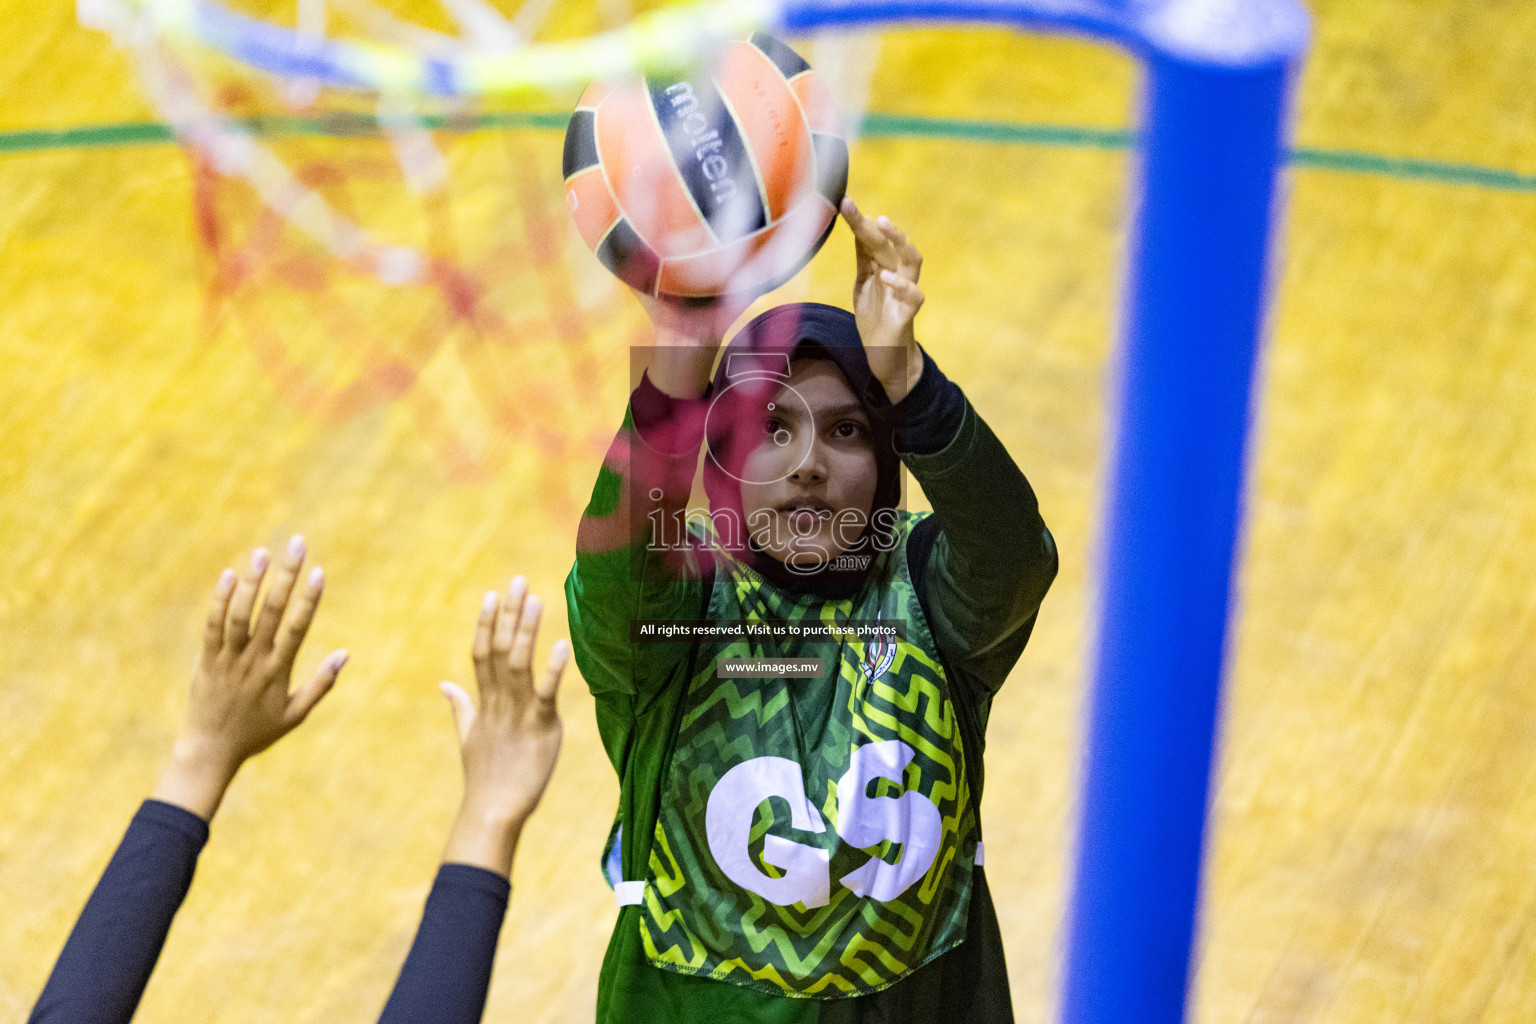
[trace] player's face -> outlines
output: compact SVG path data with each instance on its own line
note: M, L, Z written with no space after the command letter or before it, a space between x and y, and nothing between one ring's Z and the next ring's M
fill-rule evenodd
M779 561L806 569L816 569L855 544L867 526L877 484L877 468L869 420L836 366L825 360L799 360L792 364L790 381L761 409L761 438L743 465L741 495L750 535L759 547Z

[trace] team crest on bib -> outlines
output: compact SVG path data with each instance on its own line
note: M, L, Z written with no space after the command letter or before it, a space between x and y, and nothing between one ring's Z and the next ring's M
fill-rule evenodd
M897 647L896 641L880 637L867 644L862 664L866 679L870 682L877 681L893 664ZM882 613L877 613L876 623L880 622Z

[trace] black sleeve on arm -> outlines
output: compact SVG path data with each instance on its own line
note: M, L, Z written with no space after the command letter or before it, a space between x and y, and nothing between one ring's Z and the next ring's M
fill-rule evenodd
M1054 541L1040 514L1035 493L1005 448L960 392L927 356L923 375L907 398L907 447L902 456L932 505L934 513L915 527L908 542L908 561L917 592L942 653L976 676L985 693L996 692L1022 650L1040 603L1058 568Z
M29 1024L126 1024L134 1014L162 948L173 919L190 886L198 857L208 838L208 824L189 810L151 799L140 807L80 916L29 1019Z
M895 444L899 452L921 455L935 454L947 446L957 435L962 425L967 404L961 389L944 374L924 350L924 367L916 383L905 398L893 407L896 430Z
M442 864L426 902L420 926L393 991L379 1019L379 1024L477 1024L482 1019L499 935L509 901L510 885L506 878L483 868L462 864Z

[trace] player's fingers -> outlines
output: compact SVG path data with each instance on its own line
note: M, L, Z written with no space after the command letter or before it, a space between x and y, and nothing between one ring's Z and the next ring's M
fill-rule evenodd
M891 291L894 297L899 301L912 306L914 310L922 305L926 297L916 282L894 271L882 271L881 280Z
M210 604L204 635L204 655L209 658L216 657L223 643L225 621L236 578L232 569L226 568L222 572L215 586Z
M508 665L513 671L513 675L523 680L524 687L531 685L531 663L542 611L542 601L537 595L529 595L526 599L508 660Z
M895 226L888 216L882 214L875 220L875 225L883 241L895 254L907 241L905 234Z
M845 196L840 203L839 211L851 229L857 237L864 228L868 221L851 196Z
M317 566L310 570L304 587L289 614L274 648L275 657L286 667L291 667L314 619L324 588L324 570Z
M536 692L540 702L540 713L547 718L556 717L556 700L560 682L570 657L570 646L568 641L562 638L554 643L545 671L543 680Z
M889 261L882 260L882 265L889 269L897 269L912 280L916 280L920 272L922 261L921 253L910 241L907 237L887 216L881 215L875 223L887 245L890 256Z
M494 685L491 670L491 651L492 635L500 600L496 591L489 591L483 596L482 605L473 640L471 653L478 685L483 693L488 686Z
M244 650L249 641L250 635L249 631L252 611L261 582L269 563L269 554L266 548L259 548L252 552L249 568L241 577L231 597L230 609L225 628L225 648L237 654Z
M923 257L919 249L903 235L901 239L896 245L896 252L899 263L898 268L902 275L915 282L919 279L923 262Z
M849 201L845 201L844 217L852 230L859 246L873 255L889 247L889 242L876 223L861 212Z
M876 225L859 210L851 198L845 196L841 206L841 212L853 233L856 241L856 252L861 271L876 262L875 255L878 250L885 247L887 243L883 235Z
M526 589L526 578L520 575L511 580L506 596L501 605L493 635L492 652L495 657L505 657L510 650L515 629L522 612L522 607Z
M438 687L448 701L456 730L461 743L465 741L477 713L472 700L462 688L450 681L443 681Z
M304 538L296 533L290 538L283 557L279 562L270 582L252 634L252 639L259 652L270 650L274 642L295 582L300 572L307 548Z
M327 657L317 669L311 682L290 695L284 713L284 725L287 730L301 724L323 697L331 691L342 668L349 658L349 652L340 648Z

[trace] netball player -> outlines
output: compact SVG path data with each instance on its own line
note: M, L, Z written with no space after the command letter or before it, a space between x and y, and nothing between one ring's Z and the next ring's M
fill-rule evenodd
M750 322L716 358L731 307L692 311L649 302L659 342L580 524L576 561L566 583L575 659L595 696L600 731L622 789L605 865L622 908L600 973L597 1024L828 1024L832 1022L992 1024L1013 1020L998 924L986 882L980 820L983 745L990 704L1023 650L1057 568L1057 553L1030 486L1001 443L915 338L921 254L886 218L868 219L848 200L842 209L857 246L852 312L815 304L777 307ZM647 621L704 621L692 642L646 643ZM916 515L899 509L903 464L922 486L934 512ZM765 657L820 658L805 678L781 678L761 663ZM709 521L685 512L701 445ZM777 621L785 628L768 638L747 628ZM860 637L836 626L873 623Z

